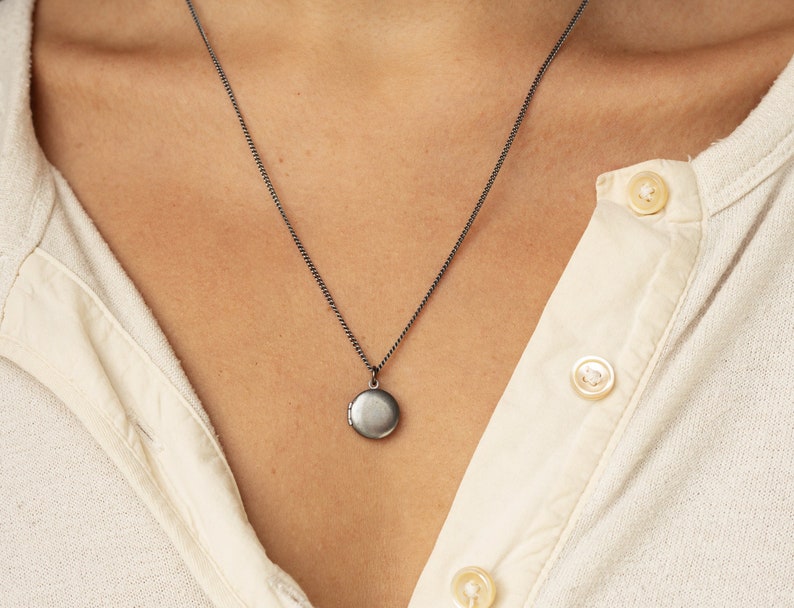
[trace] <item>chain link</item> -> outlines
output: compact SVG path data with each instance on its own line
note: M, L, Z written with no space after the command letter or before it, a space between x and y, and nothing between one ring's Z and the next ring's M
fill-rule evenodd
M254 161L271 197L308 269L342 328L347 338L372 376L371 382L377 382L377 375L399 346L425 306L452 262L479 213L500 171L518 133L520 127L527 113L528 108L543 77L581 16L589 1L583 0L550 52L541 65L530 87L494 167L479 198L452 249L414 312L394 343L378 365L372 365L341 313L329 289L298 235L287 215L267 172L242 114L228 78L211 44L192 1L186 0L187 5L233 108Z

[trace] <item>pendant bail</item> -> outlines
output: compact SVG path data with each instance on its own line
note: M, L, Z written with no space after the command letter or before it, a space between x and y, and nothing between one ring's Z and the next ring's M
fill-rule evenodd
M373 367L370 371L371 371L371 378L368 383L369 389L378 389L379 386L379 382L377 378L378 369Z

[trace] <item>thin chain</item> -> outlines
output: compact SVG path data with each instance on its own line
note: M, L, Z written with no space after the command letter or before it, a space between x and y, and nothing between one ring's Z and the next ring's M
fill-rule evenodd
M422 311L444 275L471 228L483 205L511 148L537 89L545 73L565 42L590 0L583 0L536 74L494 167L478 200L457 240L418 306L397 339L377 366L372 365L341 313L325 282L311 258L288 217L265 168L239 107L235 94L194 7L192 0L186 0L187 5L232 105L252 156L271 197L307 267L356 352L374 378L394 353Z

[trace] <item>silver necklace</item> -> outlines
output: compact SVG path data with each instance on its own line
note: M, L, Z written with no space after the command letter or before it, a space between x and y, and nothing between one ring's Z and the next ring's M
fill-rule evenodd
M396 428L400 415L399 406L392 395L379 387L378 374L403 340L425 306L452 262L481 209L491 189L513 143L541 80L581 16L589 0L583 0L536 74L494 167L476 204L453 247L412 316L379 364L372 364L343 317L330 291L295 230L285 211L261 159L239 107L230 83L212 46L191 0L186 0L187 5L233 108L254 161L271 197L307 267L354 349L370 374L367 389L360 393L348 404L347 413L348 424L362 436L372 439L379 439L387 436Z

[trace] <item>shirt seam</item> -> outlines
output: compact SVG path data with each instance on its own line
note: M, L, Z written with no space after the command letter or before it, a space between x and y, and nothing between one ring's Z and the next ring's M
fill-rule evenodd
M162 383L170 388L171 384L160 368L155 364L144 350L129 335L90 287L85 284L73 271L40 247L36 247L29 255L37 255L50 266L60 272L76 285L80 290L88 296L112 327L125 341L145 364L149 368L155 371ZM188 411L192 419L199 424L204 434L210 441L216 454L225 464L227 474L231 477L232 473L226 461L222 450L218 444L216 439L191 406L185 402L181 394L177 391L172 391L184 409Z
M740 201L744 196L777 171L789 161L792 148L794 148L794 127L791 127L772 149L762 156L747 169L720 186L706 197L708 216L714 216ZM704 184L699 169L700 164L696 158L692 162L693 168L698 178L698 186L702 191ZM709 161L709 165L719 162L723 154Z
M653 353L641 375L637 385L629 400L626 408L617 421L615 429L600 456L598 462L590 479L581 491L575 504L564 524L553 548L530 590L522 608L532 608L546 583L551 572L582 514L584 505L602 479L608 463L625 433L627 427L636 410L642 396L646 389L670 338L672 330L680 315L683 304L689 295L692 284L698 272L698 268L704 252L704 244L709 216L705 212L705 203L698 189L697 195L700 201L701 217L698 221L700 229L697 246L697 251L693 259L686 283L676 303L675 308Z
M150 487L154 488L160 498L167 507L169 511L182 526L197 547L202 547L201 553L211 565L213 570L240 606L246 605L236 592L223 574L219 566L196 537L192 529L181 516L169 497L162 491L145 464L131 447L124 437L119 434L117 429L101 408L96 406L95 402L67 377L54 367L38 352L17 339L6 334L0 334L0 342L5 342L13 345L18 349L33 357L59 378L91 407L92 411L102 419L118 441L119 444L124 446L125 452L132 457L149 483ZM166 476L164 476L165 481L170 484ZM5 358L14 361L5 354Z

